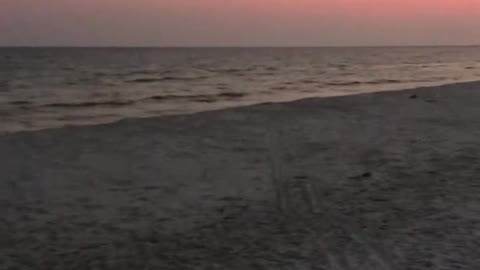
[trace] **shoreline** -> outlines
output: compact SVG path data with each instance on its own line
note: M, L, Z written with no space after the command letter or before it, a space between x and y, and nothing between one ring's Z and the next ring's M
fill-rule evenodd
M480 264L480 205L478 177L480 170L478 155L480 151L480 81L355 95L303 99L291 102L270 103L189 114L138 119L127 119L112 123L90 126L80 126L0 135L0 211L5 214L0 226L0 268L37 269L239 269L408 269L476 269ZM281 213L277 211L273 181L282 180L286 206Z
M148 120L156 120L160 121L165 118L181 116L187 116L211 112L220 112L231 110L236 110L244 108L259 106L269 104L285 104L299 102L306 100L315 100L354 96L359 96L380 93L403 92L414 91L435 88L445 88L458 86L459 87L465 87L471 84L475 84L480 83L480 80L475 80L471 81L466 81L451 83L447 83L436 85L431 85L415 87L403 89L398 89L378 91L365 92L350 94L343 94L327 96L322 96L304 97L297 99L282 101L262 102L251 104L234 106L214 109L209 109L200 111L196 111L188 113L175 113L156 116L142 117L129 117L103 123L87 124L77 124L37 129L13 131L0 132L0 137L4 136L34 132L41 132L47 130L56 130L66 128L76 128L100 126L120 123L125 121Z

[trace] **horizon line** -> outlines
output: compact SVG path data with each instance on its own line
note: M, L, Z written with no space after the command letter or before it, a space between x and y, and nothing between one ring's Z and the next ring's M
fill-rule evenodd
M262 45L258 46L248 45L243 46L241 45L198 45L192 46L174 45L170 46L140 45L38 45L40 46L32 45L0 45L0 48L71 48L108 48L112 49L117 48L134 48L157 49L191 49L202 48L211 49L216 48L220 49L225 48L240 48L251 49L260 48L395 48L418 47L479 47L480 44L458 44L454 45L450 44L440 45L435 45L430 45L317 45Z

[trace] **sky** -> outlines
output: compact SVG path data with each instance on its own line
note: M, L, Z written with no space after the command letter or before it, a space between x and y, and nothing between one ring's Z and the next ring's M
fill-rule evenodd
M480 0L276 0L0 0L0 46L366 46L411 45L463 45L480 44Z

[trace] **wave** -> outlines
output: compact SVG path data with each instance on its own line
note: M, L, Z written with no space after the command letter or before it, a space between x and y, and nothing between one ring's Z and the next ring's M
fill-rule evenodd
M285 86L283 86L279 85L281 86L275 86L270 88L271 90L282 91L280 90L285 90L288 88Z
M326 85L333 86L346 86L361 85L361 84L365 85L369 85L388 84L401 83L405 82L400 80L386 79L380 79L382 80L366 81L357 81L337 82L332 82L326 83Z
M206 79L209 78L205 76L195 77L180 77L168 76L164 76L166 77L152 78L140 78L128 80L125 82L130 83L150 83L166 81L190 81Z
M402 83L405 81L390 79L380 79L382 80L368 81L363 84L380 84L397 83Z
M85 107L108 106L113 107L121 106L125 106L132 105L138 102L151 100L160 101L186 101L201 102L210 103L225 100L229 100L243 97L248 94L236 92L224 92L220 93L211 95L206 94L202 95L160 95L147 97L143 99L139 100L115 100L97 101L93 101L70 103L51 103L42 105L39 107L64 108L80 108ZM26 101L16 101L13 105L27 105L32 103Z
M228 85L218 85L217 84L216 89L221 90L226 90L230 89L230 86Z
M190 95L186 96L180 95L156 95L158 96L153 96L145 98L144 100L169 101L175 100L178 101L190 101L209 102L213 102L217 99L214 99L215 95Z
M216 69L212 69L208 71L213 72L221 74L231 75L235 76L242 77L246 76L253 72L254 72L259 68L255 66L256 67L238 68L232 68ZM256 74L254 75L258 75L260 74Z
M190 96L173 95L158 95L154 96L147 97L143 100L168 100L181 99L185 99L189 97Z
M135 103L135 101L131 100L124 101L116 100L110 100L106 101L94 101L90 102L70 103L57 103L45 104L40 107L51 107L64 108L85 107L106 106L121 106L130 105Z
M332 82L326 83L326 85L333 86L345 86L358 85L363 83L359 81L352 81L350 82Z
M162 81L167 80L168 79L160 78L140 78L138 79L128 80L125 82L130 83L150 83Z
M234 92L225 92L223 93L216 94L210 95L206 94L202 95L161 95L153 96L145 98L145 100L184 100L188 101L189 100L200 102L213 102L217 101L224 100L239 98L243 97L247 95L246 93Z
M223 93L222 93L215 95L219 97L234 98L238 98L246 96L248 94L237 92L225 92Z
M304 84L312 84L319 83L318 81L314 80L304 79L306 80L302 80L301 83Z
M131 71L127 73L123 74L120 75L124 76L128 76L143 75L149 75L158 74L159 72L160 71L150 70L137 70L135 71Z
M8 102L8 104L13 105L31 105L32 103L31 101L17 100L19 101L14 101Z

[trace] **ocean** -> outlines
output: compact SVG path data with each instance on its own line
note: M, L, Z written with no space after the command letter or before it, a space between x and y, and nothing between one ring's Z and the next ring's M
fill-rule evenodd
M354 94L377 91L385 91L458 82L480 80L480 47L400 47L316 48L0 48L0 133L5 133L77 125L88 125L111 122L127 118L137 118L188 113L267 102L287 101L309 97L318 97Z

